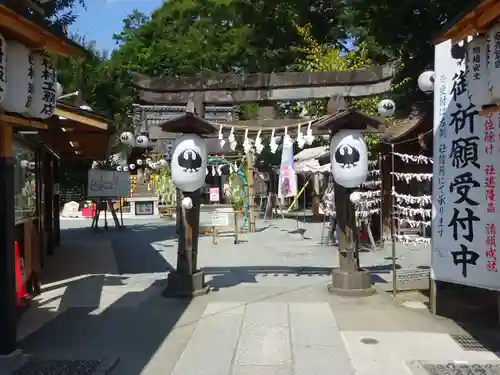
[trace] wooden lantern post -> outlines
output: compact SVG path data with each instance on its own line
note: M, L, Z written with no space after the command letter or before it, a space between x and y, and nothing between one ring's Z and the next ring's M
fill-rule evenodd
M197 261L201 202L201 187L196 190L191 192L182 192L177 188L177 217L178 239L178 252L176 269L168 273L168 283L163 293L163 297L184 297L191 298L205 294L210 290L205 281L204 272L198 269L198 265ZM166 122L161 125L163 131L175 133L191 134L195 134L201 137L209 135L215 134L217 130L196 113L200 112L200 102L197 106L192 103L187 106L187 112L182 116ZM181 203L183 198L190 198L192 203L192 207L188 209L183 207Z

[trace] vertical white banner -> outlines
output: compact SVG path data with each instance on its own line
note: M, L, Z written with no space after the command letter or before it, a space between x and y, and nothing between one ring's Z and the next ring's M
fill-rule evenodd
M293 148L293 144L288 144L284 143L283 146L280 169L278 191L278 198L282 199L284 198L293 197L297 195L297 176L294 167Z
M433 279L492 289L500 289L500 278L497 272L496 257L496 226L499 222L496 194L496 169L499 165L500 148L498 114L488 117L479 116L481 106L475 103L477 99L474 85L469 86L465 58L453 58L451 52L451 42L447 41L435 47L434 135L433 223L432 228L432 247L431 262Z

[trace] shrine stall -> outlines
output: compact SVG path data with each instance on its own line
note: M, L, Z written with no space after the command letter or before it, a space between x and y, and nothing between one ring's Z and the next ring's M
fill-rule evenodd
M41 217L52 217L51 205L46 202L53 183L46 177L44 181L47 188L41 189L36 182L43 168L48 171L48 161L53 157L51 152L40 145L36 146L26 138L30 134L40 134L50 129L47 120L56 115L56 99L61 90L56 81L56 73L47 52L71 56L83 55L84 50L65 36L62 31L51 28L43 23L43 16L35 9L27 9L27 2L3 2L0 7L0 202L0 355L8 355L16 350L16 307L19 303L19 294L23 293L20 266L19 251L16 251L16 239L26 248L37 242L36 235L44 222ZM25 256L25 262L33 264L29 256ZM45 206L40 206L43 195Z
M431 266L433 311L436 312L437 290L443 282L495 291L500 291L500 279L498 275L496 236L500 210L496 186L497 170L500 166L499 149L500 121L500 56L497 52L500 48L500 0L485 0L475 7L467 10L446 26L435 42L434 99L434 157L432 205L433 209Z

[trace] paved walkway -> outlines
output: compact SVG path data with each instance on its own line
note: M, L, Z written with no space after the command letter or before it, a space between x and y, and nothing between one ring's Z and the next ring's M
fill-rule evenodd
M162 222L129 222L126 230L94 233L83 227L85 221L63 221L63 244L47 267L43 294L35 301L38 305L25 315L20 325L21 348L42 358L85 358L89 359L120 358L111 375L215 375L268 374L319 375L326 374L389 375L411 374L406 362L410 360L447 361L454 360L478 362L498 359L495 354L487 351L464 351L449 335L467 333L451 321L433 317L425 310L407 309L383 294L357 299L330 296L326 291L329 270L338 263L333 248L319 247L317 239L308 240L289 232L296 224L285 219L261 232L243 235L241 244L234 246L231 238L222 238L219 245L211 245L211 237L200 240L200 266L205 268L214 290L207 295L193 300L163 299L160 294L165 286L165 275L175 262L176 252L175 228ZM388 261L383 253L362 253L363 263L383 275Z

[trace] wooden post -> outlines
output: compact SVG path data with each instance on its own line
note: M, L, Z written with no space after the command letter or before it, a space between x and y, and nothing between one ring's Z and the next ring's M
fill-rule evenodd
M187 210L181 207L182 194L178 191L177 209L178 231L178 244L177 265L176 270L169 273L167 286L163 293L163 297L193 297L208 293L208 287L205 282L203 271L197 270L197 259L200 217L201 195L201 190L199 189L193 192L184 192L182 196L191 198L193 205L191 209Z
M53 181L55 186L53 198L53 219L54 245L56 246L60 245L60 198L59 175L59 160L54 159L53 164Z
M0 242L0 351L0 355L8 355L15 351L16 347L16 326L17 322L16 311L16 292L14 238L15 226L14 185L14 165L15 161L13 157L12 150L13 131L11 126L6 123L0 122Z
M253 165L253 157L251 152L246 154L246 175L248 186L249 213L248 230L250 232L255 232L255 221L254 202L255 192L254 185L253 170L254 172Z
M46 244L47 248L41 251L46 251L46 253L50 255L54 253L54 236L53 203L53 182L52 161L52 157L47 151L43 157L42 167L44 190L44 210L43 214L46 239Z

